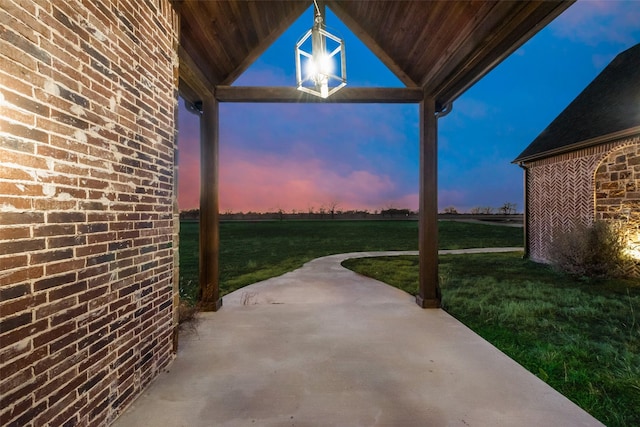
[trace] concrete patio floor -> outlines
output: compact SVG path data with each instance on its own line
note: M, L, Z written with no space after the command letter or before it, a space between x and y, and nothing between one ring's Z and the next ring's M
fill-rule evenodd
M196 331L182 333L177 358L115 422L115 426L536 426L594 426L602 424L442 310L419 308L408 294L380 282L360 276L340 266L341 261L352 257L409 254L417 252L378 252L334 255L314 260L296 271L249 286L225 296L223 309L216 313L200 313ZM492 251L512 251L520 248L503 248Z

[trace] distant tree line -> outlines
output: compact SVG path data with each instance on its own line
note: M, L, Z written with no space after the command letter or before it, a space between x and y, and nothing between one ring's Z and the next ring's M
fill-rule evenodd
M493 215L497 214L506 215L510 215L517 214L517 204L508 202L506 202L501 206L497 208L487 206L485 207L475 207L471 209L469 213L475 215ZM443 213L448 214L460 214L454 206L450 206L443 209Z
M288 212L281 208L270 212L234 212L230 210L220 213L220 219L225 220L274 220L297 219L373 219L377 218L388 219L417 219L418 213L407 208L400 208L388 207L384 209L372 211L366 209L362 210L341 210L336 202L326 206L321 206L317 209L310 207L306 210L292 210ZM473 207L469 213L475 215L510 215L517 214L517 204L508 202L497 208L491 207ZM199 220L199 208L180 211L180 220ZM462 214L453 205L443 209L442 214Z
M396 219L417 217L417 214L409 209L399 209L393 208L371 211L366 209L362 210L341 210L334 206L322 207L315 209L311 207L306 210L293 210L288 212L283 209L267 212L236 212L228 210L219 214L221 220L277 220L300 219L368 219L385 218ZM199 220L199 209L190 209L180 211L180 220Z

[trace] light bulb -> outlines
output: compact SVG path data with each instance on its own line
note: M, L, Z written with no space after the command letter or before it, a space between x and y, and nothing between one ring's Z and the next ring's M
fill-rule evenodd
M328 96L328 84L326 80L321 84L321 97L323 98L327 98Z

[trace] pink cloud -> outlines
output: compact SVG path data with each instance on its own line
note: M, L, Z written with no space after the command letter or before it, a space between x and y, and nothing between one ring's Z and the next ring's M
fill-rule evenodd
M272 154L259 156L255 153L231 148L224 151L221 156L220 183L220 211L274 211L279 209L305 211L311 208L327 207L335 203L342 209L379 209L383 207L389 194L395 190L395 185L388 176L375 174L365 170L355 170L342 175L318 159Z
M276 113L273 106L223 104L220 121L224 123L220 131L220 211L308 210L312 206L315 210L337 203L342 210L355 209L379 210L390 205L400 208L417 208L417 198L404 195L415 188L403 167L415 167L418 148L411 145L404 130L406 123L415 121L414 111L406 112L399 108L370 105L279 105ZM197 116L186 115L180 126L178 192L180 210L197 208L199 204L199 160ZM415 150L415 155L407 154L407 146Z

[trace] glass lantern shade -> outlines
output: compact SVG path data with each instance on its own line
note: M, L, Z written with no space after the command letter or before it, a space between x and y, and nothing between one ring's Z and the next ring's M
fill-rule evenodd
M317 14L313 27L305 33L297 43L295 48L297 89L304 92L323 98L327 98L346 85L346 67L344 41L324 29L321 16Z

